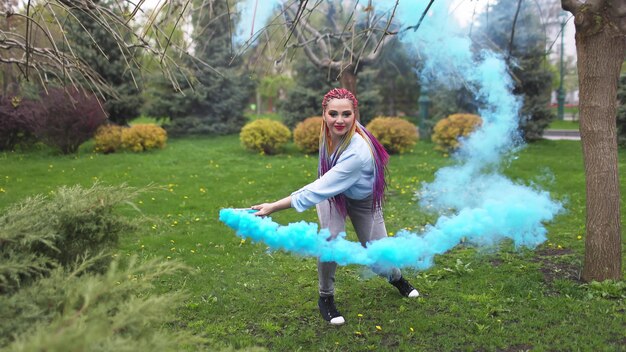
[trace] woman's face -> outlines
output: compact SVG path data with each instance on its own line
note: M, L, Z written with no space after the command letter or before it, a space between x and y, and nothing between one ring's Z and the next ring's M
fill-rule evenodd
M333 99L328 102L324 115L324 121L329 129L330 130L331 138L334 140L338 139L350 131L355 120L355 113L351 101L347 99Z

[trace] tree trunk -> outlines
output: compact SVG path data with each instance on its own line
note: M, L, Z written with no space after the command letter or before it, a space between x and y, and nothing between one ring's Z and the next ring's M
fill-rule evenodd
M586 229L585 256L582 277L584 281L602 281L608 279L621 280L621 245L620 196L616 128L616 100L618 79L626 48L626 39L612 24L605 14L595 14L590 11L580 11L576 17L576 39L580 88L580 128L586 179Z
M353 93L356 98L357 94L357 77L354 72L354 68L351 64L349 67L345 69L341 72L340 81L341 87L346 89Z
M269 96L267 102L267 106L266 111L270 113L273 113L274 108L273 105L273 97Z

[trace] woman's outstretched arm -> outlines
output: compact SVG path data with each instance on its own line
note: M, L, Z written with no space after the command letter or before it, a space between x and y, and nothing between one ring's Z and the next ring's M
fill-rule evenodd
M291 196L288 196L272 203L264 203L252 206L251 209L258 210L254 215L259 216L268 216L274 212L286 209L291 208Z

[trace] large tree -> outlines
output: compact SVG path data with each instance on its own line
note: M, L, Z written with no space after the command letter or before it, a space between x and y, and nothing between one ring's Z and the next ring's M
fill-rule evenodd
M546 29L539 16L540 11L534 3L521 0L499 0L479 17L479 30L472 33L474 40L482 46L500 51L505 58L515 83L513 93L523 98L523 103L519 124L522 135L525 140L536 140L542 138L543 131L554 118L549 108L553 75L547 62L546 43Z
M241 60L235 57L232 45L231 30L234 18L230 11L231 5L226 1L196 0L192 2L191 21L195 58L207 65L199 65L188 59L181 60L189 69L190 79L179 86L183 96L172 89L168 91L155 91L156 98L160 100L160 105L152 107L152 113L158 116L168 116L173 120L167 131L176 135L199 134L225 134L238 132L246 121L243 113L250 95L251 81L246 73L240 66Z
M16 1L8 0L1 0L0 4L5 21L0 25L3 40L0 44L0 62L3 66L4 84L11 84L16 81L15 76L44 85L55 79L62 81L67 85L85 84L102 97L115 95L115 89L80 55L74 51L75 44L68 34L71 29L73 36L82 31L91 41L91 47L99 48L97 40L88 34L89 28L96 24L100 26L117 46L120 52L128 59L123 62L128 69L135 69L141 66L139 61L132 60L136 50L157 58L158 69L166 73L172 85L177 86L179 77L170 73L178 67L176 60L170 56L171 41L155 41L148 37L148 33L158 32L167 38L170 34L163 31L164 23L183 23L179 20L188 12L190 0L162 0L158 9L149 14L145 12L145 1L107 0L107 5L99 0L61 0L25 1L19 6L15 6ZM101 49L93 51L93 55L107 58L109 53ZM207 64L196 60L194 64L207 66ZM124 11L111 11L112 7ZM167 13L167 17L157 15ZM159 16L165 20L156 20Z
M617 91L620 70L625 57L626 47L626 0L562 0L562 8L575 16L577 61L580 86L580 128L586 179L586 231L585 256L582 277L584 281L613 279L618 280L622 278L622 261L620 203L620 192L618 172L618 152L616 131Z
M292 4L283 8L283 12L289 31L295 39L291 46L303 48L307 58L320 70L328 72L332 78L340 81L341 86L357 94L357 77L364 67L370 66L377 62L384 48L394 37L389 30L392 26L393 12L377 14L371 3L362 10L358 10L354 4L331 1L321 4L317 3L310 8L306 8L307 1Z
M126 38L130 36L130 28L113 23L105 25L97 21L90 20L94 17L90 12L79 10L73 10L72 14L79 21L69 21L67 31L67 35L73 46L72 51L96 72L109 84L113 91L109 94L105 94L105 100L104 107L110 120L118 124L125 124L130 120L138 116L142 101L140 93L141 84L139 71L136 65L130 64L139 61L139 50L123 50L116 39L111 35L107 26L115 26L114 29L121 37ZM121 17L125 11L129 11L128 3L124 8L116 7L112 0L93 1L105 9Z

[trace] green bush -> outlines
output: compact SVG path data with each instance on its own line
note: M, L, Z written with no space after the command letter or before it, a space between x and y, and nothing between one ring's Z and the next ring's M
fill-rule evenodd
M310 117L299 123L294 130L293 135L295 145L305 153L316 153L319 149L319 142L321 127L323 122L323 118L319 116L313 116L315 117Z
M460 146L459 138L466 137L482 124L482 120L479 115L469 114L453 114L437 122L433 130L432 140L436 145L436 149L446 152L449 152L456 149Z
M135 229L133 222L114 213L114 206L129 201L137 195L138 191L125 186L111 187L96 185L87 189L77 186L60 188L50 196L35 196L9 207L0 217L0 257L7 258L6 266L0 266L0 293L10 292L18 288L22 284L40 276L56 266L68 266L87 253L97 253L109 250L117 246L120 234ZM100 264L100 269L109 262L105 256Z
M365 128L372 133L390 154L399 153L403 153L415 145L418 139L418 131L416 126L408 121L397 117L384 117L380 116L373 119Z
M240 135L240 140L245 148L253 151L257 151L269 155L277 153L289 140L291 136L291 133L287 127L280 122L268 119L259 119L245 125L242 129Z
M139 191L125 186L109 187L96 185L88 189L77 187L62 187L49 197L35 196L7 208L0 219L0 318L0 350L17 351L60 351L177 350L185 346L199 345L200 340L178 329L162 329L163 325L173 321L173 311L185 297L179 291L162 294L150 294L153 282L187 269L175 262L140 261L135 257L114 260L109 250L114 248L121 234L134 228L131 221L113 212L114 207L135 197Z

